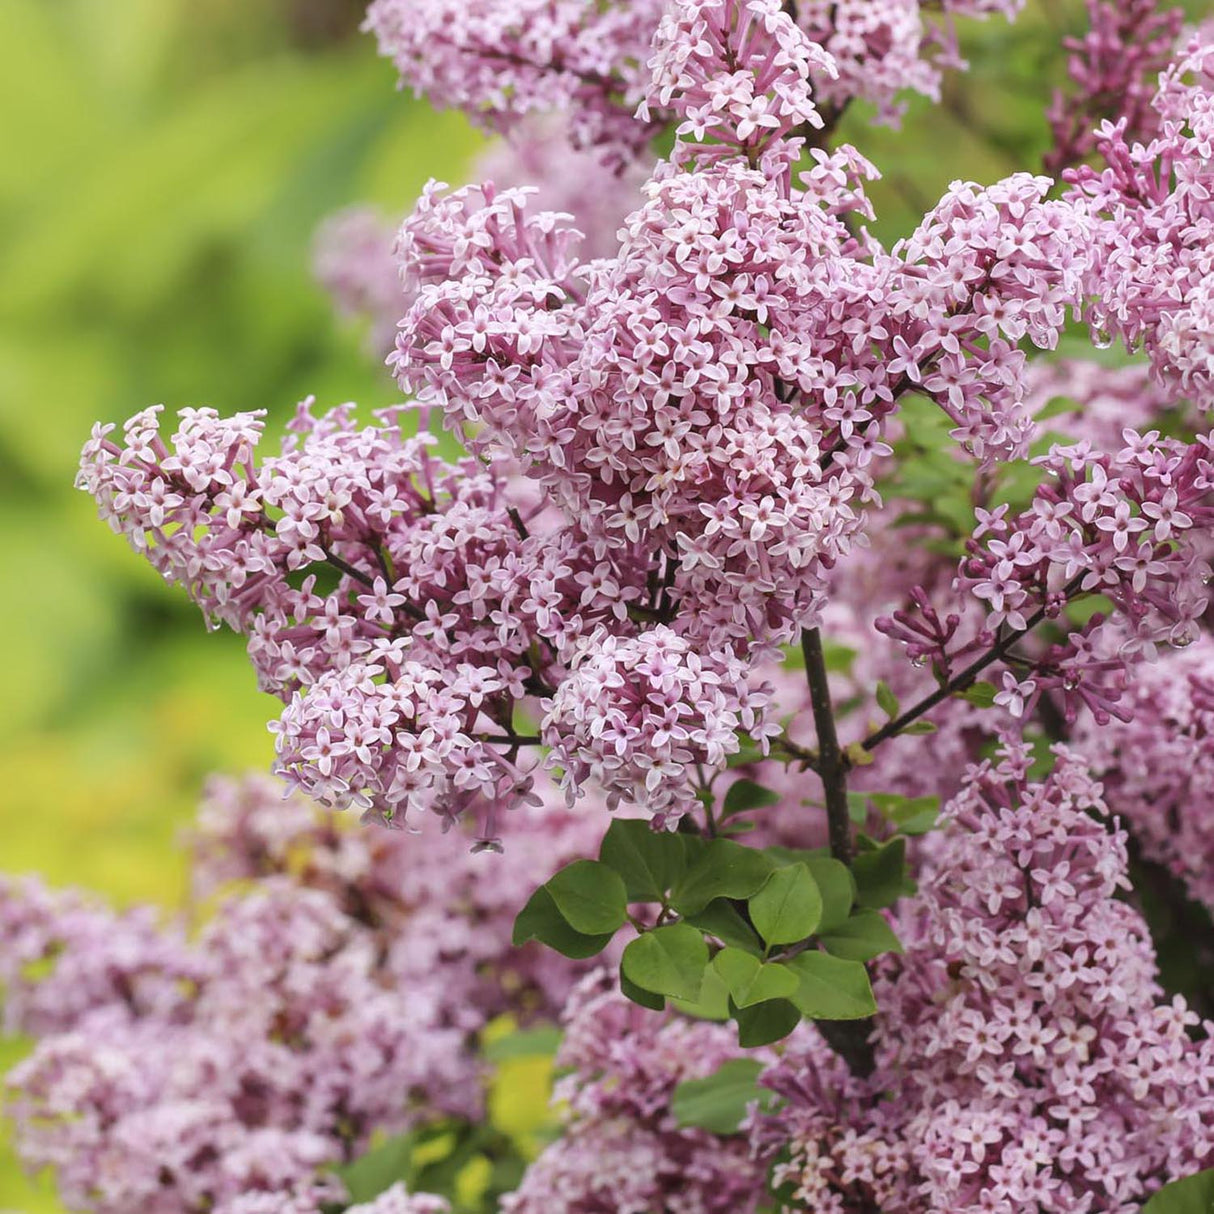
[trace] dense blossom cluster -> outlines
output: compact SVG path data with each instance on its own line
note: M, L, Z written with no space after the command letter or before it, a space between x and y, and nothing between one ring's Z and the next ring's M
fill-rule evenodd
M655 33L669 15L657 0L635 0L588 5L569 0L558 3L510 0L475 0L474 4L435 0L419 5L396 0L372 0L366 24L408 85L437 104L459 108L493 130L512 133L522 119L538 111L568 113L575 146L602 145L616 165L638 154L668 115L660 110L645 111L648 122L637 123L634 114L645 90ZM954 17L999 13L1014 19L1024 0L948 0L941 6L917 0L804 0L788 10L810 42L824 47L838 67L815 74L814 83L830 106L832 122L855 97L873 101L882 120L895 121L903 109L901 95L911 91L938 98L942 69L962 67L952 24ZM748 5L710 5L730 21L743 11L763 21L781 6L762 0ZM942 19L926 14L942 11Z
M1070 175L1076 204L1090 209L1094 227L1086 290L1092 300L1088 314L1093 325L1109 341L1118 338L1147 354L1157 377L1175 393L1209 409L1214 402L1214 261L1214 204L1211 200L1214 117L1208 80L1214 69L1214 47L1193 41L1186 55L1166 72L1153 103L1158 111L1159 133L1147 143L1137 142L1125 119L1101 125L1097 145L1102 167L1082 166Z
M21 1156L30 1167L54 1166L67 1203L103 1214L146 1210L174 1214L316 1214L317 1203L342 1199L341 1185L316 1169L349 1160L364 1148L372 1130L398 1130L438 1115L478 1116L482 1101L482 1068L475 1051L475 1033L506 1009L519 1016L556 1013L576 977L578 968L551 953L510 947L512 914L554 862L591 849L598 833L565 814L553 789L551 810L528 810L512 865L469 852L466 840L433 828L422 849L397 832L349 828L296 797L284 801L279 783L262 778L215 783L201 811L193 842L195 893L219 906L195 941L143 908L119 914L72 893L52 893L31 879L0 884L0 968L7 1027L39 1039L33 1054L7 1078ZM384 1203L374 1214L430 1214L431 1206Z
M1193 41L1148 100L1147 82L1176 38L1175 15L1092 0L1090 37L1070 47L1077 100L1053 115L1064 185L1023 171L987 186L956 180L906 237L887 246L870 233L872 163L830 137L853 97L893 119L907 90L933 96L957 56L952 17L1016 12L1016 1L611 0L373 0L367 23L411 85L512 138L476 186L429 186L395 239L364 212L334 221L318 267L337 297L396 336L388 364L412 403L357 422L352 407L297 413L281 455L261 455L262 418L189 409L170 434L155 409L93 433L79 475L112 526L218 623L244 634L261 685L286 703L273 731L287 785L405 830L349 829L267 783L217 786L195 832L195 896L219 909L196 940L140 911L121 916L25 882L0 885L7 1018L40 1042L12 1079L25 1157L56 1166L67 1197L102 1214L310 1214L345 1195L328 1166L357 1156L372 1132L481 1111L476 1036L492 1017L564 1014L563 1128L505 1203L506 1214L725 1214L764 1206L770 1167L789 1207L838 1214L1132 1214L1158 1185L1214 1162L1214 1028L1161 990L1145 922L1126 900L1126 835L1213 907L1214 810L1205 794L1214 694L1208 626L1214 463L1202 411L1214 403L1214 50ZM781 1101L725 1140L674 1117L674 1088L740 1056L733 1027L640 1008L605 974L508 941L512 915L562 862L594 853L612 810L694 834L738 779L757 845L823 846L850 863L856 823L883 840L894 830L876 795L946 800L940 830L912 849L920 890L888 912L906 951L871 964L878 1016L828 1033L801 1027L779 1053L758 1054ZM546 893L574 954L632 916L601 864L602 905L574 906L556 883ZM1045 358L1076 321L1147 355L1130 367ZM689 933L677 878L643 861L640 883L662 927ZM395 1189L365 1214L430 1214L439 1200ZM653 840L656 855L732 855L678 836ZM1072 741L1034 759L1009 725ZM438 459L430 419L454 431L468 456ZM779 648L801 639L806 670L790 671ZM817 947L807 925L781 958ZM654 165L654 134L674 141Z
M758 1141L792 1139L792 1160L777 1173L803 1208L852 1214L875 1208L914 1212L1134 1212L1144 1195L1167 1179L1199 1169L1214 1149L1214 1044L1189 1039L1196 1020L1179 999L1163 1003L1154 976L1154 959L1143 920L1114 894L1126 884L1124 835L1108 826L1099 790L1075 756L1060 750L1053 774L1042 784L1027 780L1028 754L1015 748L971 773L966 787L945 811L946 834L917 899L898 920L907 953L887 963L877 984L876 1071L870 1081L853 1079L815 1043L793 1051L769 1073L769 1082L789 1100L777 1129L759 1122Z
M703 778L697 784L697 772L719 770L739 746L739 728L762 741L779 727L763 722L769 689L750 689L745 664L727 654L721 659L701 658L686 640L662 625L625 641L606 634L592 634L572 661L572 672L555 694L542 730L571 792L592 777L606 792L609 807L623 800L636 802L654 815L656 827L694 807Z
M614 977L601 971L588 976L573 994L563 1016L564 1038L556 1062L570 1072L557 1082L554 1099L563 1110L566 1132L531 1165L519 1190L504 1199L502 1214L641 1214L658 1209L687 1214L748 1214L763 1195L763 1172L742 1139L724 1140L703 1130L680 1127L670 1106L678 1082L704 1077L740 1053L730 1031L721 1025L648 1012L619 994Z
M382 54L394 61L403 82L438 105L459 108L495 131L508 132L521 120L539 111L567 113L574 145L605 144L618 148L617 157L636 155L654 132L633 119L645 78L648 47L662 11L661 0L632 0L628 3L585 4L578 0L429 0L422 4L388 0L371 0L365 26L376 36Z
M1163 865L1182 882L1190 896L1214 912L1214 771L1214 644L1206 633L1191 646L1142 668L1125 697L1126 720L1098 729L1082 723L1074 743L1105 785L1105 799L1131 830L1145 857Z
M611 578L574 528L532 537L508 494L504 471L469 460L450 466L430 455L431 435L405 436L403 412L391 409L360 429L347 407L314 419L305 403L283 456L254 462L263 423L254 414L223 421L210 410L186 411L167 445L160 436L158 411L150 409L128 422L121 447L99 426L85 454L80 482L97 497L104 515L170 580L183 584L211 619L245 633L261 685L289 702L277 732L281 771L327 804L358 804L389 820L430 809L451 818L474 806L486 842L497 839L496 810L531 795L533 779L518 764L511 717L517 701L557 680L558 651L574 636L642 592L616 584L616 603L610 601Z
M90 1005L69 1026L61 1024L9 1077L22 1157L30 1167L53 1166L68 1204L116 1214L142 1209L227 1212L249 1192L286 1190L318 1201L341 1197L340 1184L312 1176L321 1165L352 1157L378 1126L401 1128L436 1109L409 1105L421 1095L449 1112L476 1113L479 1089L458 1028L442 1026L434 987L397 990L379 965L372 935L319 893L273 879L250 895L225 902L194 945L182 944L163 966L164 942L144 957L122 922L96 907L88 920L72 902L63 924L37 886L5 889L5 919L17 911L20 950L53 965L45 999L97 965L92 953L116 949L115 935L127 948L105 972L112 986L107 1000L93 987Z
M613 255L618 246L617 229L637 203L650 166L640 156L623 169L613 169L592 152L573 148L565 123L550 115L520 123L509 141L497 141L474 161L469 180L491 182L500 189L526 189L534 194L533 207L570 216L581 237L577 250L582 260ZM314 274L333 300L339 315L369 322L369 343L375 353L387 354L394 345L397 324L412 301L401 280L409 265L401 265L395 248L399 222L391 223L371 207L355 206L330 217L318 230L315 241Z

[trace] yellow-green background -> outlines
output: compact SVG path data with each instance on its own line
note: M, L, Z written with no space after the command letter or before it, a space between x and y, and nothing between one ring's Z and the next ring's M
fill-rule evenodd
M267 765L271 751L264 725L276 706L255 691L238 637L206 634L195 611L95 520L91 502L70 487L78 451L94 419L120 420L148 403L270 409L272 431L302 395L376 405L394 398L387 375L364 354L360 334L336 327L308 269L310 236L322 216L356 199L403 211L430 175L458 182L480 141L457 116L436 114L394 90L394 72L355 31L358 0L0 0L0 639L0 871L41 871L51 882L85 884L122 901L178 898L184 870L173 840L189 817L206 772ZM862 114L848 117L852 135L889 175L877 189L886 233L905 228L909 210L959 175L988 181L1029 162L1045 143L1040 101L1058 62L1055 25L1077 28L1077 0L1042 0L1011 33L1000 21L966 31L977 74L952 80L941 110L913 106L905 134L860 132ZM47 1183L27 1184L0 1142L0 1210L55 1211Z

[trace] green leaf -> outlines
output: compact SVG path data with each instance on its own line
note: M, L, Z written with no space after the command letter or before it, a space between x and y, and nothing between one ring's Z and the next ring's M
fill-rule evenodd
M939 810L939 798L933 795L911 798L898 794L872 793L870 799L882 815L904 835L917 835L925 833L934 827Z
M629 902L661 901L667 892L681 877L686 865L685 837L676 833L653 830L646 821L634 819L615 819L611 824L600 847L599 859L622 877Z
M681 1012L691 1017L721 1022L729 1020L731 1016L728 990L723 979L711 965L704 971L700 993L696 1000L672 999L671 1004Z
M900 897L915 890L907 878L905 868L905 838L898 837L873 850L859 853L853 861L852 869L857 885L857 903L861 906L878 909L890 906Z
M414 1172L413 1156L415 1143L413 1134L387 1138L351 1162L335 1170L348 1191L351 1202L368 1204L398 1181L402 1181L411 1186Z
M653 993L695 1001L699 996L704 973L709 963L708 949L699 930L685 923L677 923L656 928L641 935L627 946L622 957L622 972L631 982Z
M1194 1175L1167 1184L1157 1191L1143 1207L1142 1214L1214 1214L1214 1169L1208 1169Z
M858 650L824 639L823 644L823 653L824 665L828 672L850 675L854 660L858 655Z
M549 1056L555 1054L562 1037L561 1030L554 1025L545 1025L534 1029L516 1030L485 1045L483 1049L484 1058L495 1064L516 1058Z
M798 978L779 963L763 963L749 953L727 947L717 954L712 963L715 970L723 980L731 997L738 1008L744 1008L767 1000L789 997L798 989Z
M603 863L591 860L576 860L559 871L545 884L559 911L574 930L589 935L613 933L627 920L627 895L624 881L614 870Z
M696 914L716 897L743 899L757 891L774 868L771 859L763 853L728 840L716 839L707 844L674 890L671 902L682 915Z
M541 886L532 896L517 917L514 924L512 942L517 947L533 938L572 959L583 959L596 955L610 942L614 933L588 934L579 932L566 921L546 886Z
M793 1000L802 1013L813 1019L836 1020L860 1019L875 1013L876 1007L867 972L861 963L842 959L817 951L806 951L783 963L798 977L799 985Z
M649 991L637 985L628 978L621 967L620 978L621 992L632 1001L651 1010L658 1011L664 1010L666 1003L664 996Z
M926 720L918 720L902 728L901 732L905 735L910 736L918 736L931 734L937 732L937 727L933 722Z
M986 681L978 681L959 693L961 697L969 703L983 709L989 708L994 705L994 698L998 691L995 685Z
M736 909L726 899L715 899L697 914L686 917L685 921L719 940L727 946L733 946L757 954L762 951L763 946L759 937Z
M856 894L856 883L848 867L831 856L806 856L804 861L814 878L822 897L823 907L817 931L822 932L831 931L846 921L851 911Z
M730 786L725 796L721 813L723 819L742 812L775 804L780 801L780 794L746 778L741 778Z
M805 864L796 864L775 870L749 902L749 914L760 934L769 945L790 944L807 938L818 928L823 910L823 898L809 869Z
M846 793L849 818L853 824L862 826L867 820L869 804L869 794L862 792L850 792Z
M903 952L902 947L895 934L879 911L867 908L861 908L834 931L820 935L821 943L831 954L849 960L864 962L887 952Z
M876 688L876 698L878 705L887 715L891 720L897 718L900 712L899 700L885 681L879 681Z
M777 999L757 1004L751 1007L738 1009L736 1015L739 1033L739 1044L745 1048L754 1048L783 1039L800 1023L802 1016L796 1005L786 999Z
M750 1104L757 1101L764 1108L770 1108L775 1099L775 1093L757 1086L758 1077L764 1068L762 1063L752 1058L735 1058L726 1062L713 1074L701 1079L686 1080L676 1087L672 1096L671 1107L677 1122L682 1126L700 1128L723 1135L737 1132Z

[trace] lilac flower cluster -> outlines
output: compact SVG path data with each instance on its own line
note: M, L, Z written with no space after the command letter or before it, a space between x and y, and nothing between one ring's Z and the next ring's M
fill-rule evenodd
M982 17L999 12L1012 21L1023 6L1023 0L947 0L938 6L912 0L798 0L797 15L802 28L832 56L838 66L838 76L817 81L818 97L838 114L856 97L875 103L879 120L896 125L906 107L902 95L908 92L939 100L943 69L962 69L967 65L959 55L953 17ZM925 17L933 8L943 13L943 21L929 22Z
M633 800L653 815L655 828L693 808L699 787L696 770L719 770L739 748L738 729L745 729L762 742L779 727L763 721L769 696L766 688L751 690L745 665L728 653L716 660L699 656L686 639L661 624L630 640L603 633L590 635L572 660L572 672L556 692L542 729L571 792L592 777L605 791L611 809L622 800Z
M30 1168L52 1167L66 1203L103 1214L127 1214L134 1209L173 1212L229 1211L252 1191L283 1192L317 1203L341 1198L341 1184L316 1172L323 1165L347 1160L364 1147L373 1128L401 1129L438 1111L474 1115L479 1105L479 1084L460 1029L444 1026L433 985L401 993L380 966L372 933L347 916L324 894L273 878L248 895L224 902L194 944L158 940L144 956L138 934L99 906L87 918L73 898L60 922L57 905L36 886L5 883L4 919L18 918L20 951L52 967L32 999L49 1001L96 973L100 959L124 945L117 964L105 969L109 992L91 983L89 1004L67 1024L67 1016L8 1077L19 1153ZM21 974L8 974L5 986L21 988Z
M1126 430L1125 446L1113 455L1096 452L1089 441L1055 448L1040 461L1050 476L1038 490L1029 509L1011 518L1006 506L979 512L979 523L959 571L958 586L984 605L982 624L975 636L962 641L962 613L941 617L921 590L914 595L916 608L878 620L878 628L905 644L913 659L928 661L947 679L973 654L994 648L1005 662L1004 689L996 699L1018 717L1043 690L1060 689L1069 721L1084 704L1101 724L1125 711L1118 707L1128 663L1153 653L1156 644L1186 645L1194 638L1208 603L1209 528L1214 519L1209 438L1190 444ZM1013 651L1013 643L1043 620L1059 620L1069 600L1088 593L1105 596L1117 610L1109 617L1099 611L1043 652L1028 656Z
M617 228L636 205L651 165L640 155L620 170L606 165L596 153L572 147L566 123L547 115L527 119L512 131L510 140L498 141L474 161L469 180L491 182L503 190L526 189L534 194L536 208L569 215L582 237L578 250L583 259L613 255L618 247ZM386 355L393 347L398 322L412 301L401 280L402 270L395 248L399 222L392 224L370 207L357 206L330 217L315 234L314 273L342 316L368 322L369 344L374 353Z
M1188 1033L1197 1020L1180 999L1162 1002L1145 924L1115 893L1126 884L1124 835L1106 822L1100 792L1075 755L1060 748L1054 771L1043 784L1027 780L1028 752L1011 746L998 761L972 769L966 786L946 810L947 833L918 897L898 919L906 955L886 961L877 984L876 1071L868 1081L850 1078L816 1041L794 1050L767 1074L769 1083L789 1101L775 1126L759 1120L755 1139L761 1146L791 1141L791 1161L777 1166L777 1178L804 1209L853 1214L876 1208L918 1213L1131 1212L1161 1182L1202 1168L1214 1148L1214 1044L1209 1037L1195 1045Z
M512 719L515 703L559 680L559 652L567 642L642 591L617 585L614 605L603 564L573 527L552 535L531 535L508 495L505 471L470 459L452 467L429 455L430 435L405 436L403 411L391 409L360 429L346 407L315 419L305 403L292 427L296 436L280 457L254 462L262 421L248 414L224 421L210 410L186 411L168 446L160 436L158 409L145 411L126 424L124 447L109 439L110 427L98 427L83 456L80 483L97 498L103 515L171 581L182 583L211 619L245 633L261 686L290 702L277 726L280 772L326 804L359 805L390 821L429 809L451 818L471 807L479 814L484 841L497 840L496 810L532 795L533 777L520 768Z
M1141 668L1125 699L1126 719L1097 729L1082 721L1075 735L1075 746L1102 780L1108 805L1126 822L1145 857L1166 867L1183 885L1190 896L1214 911L1214 771L1214 642L1204 633L1193 645Z
M768 728L753 665L821 619L835 566L861 544L892 417L910 392L926 394L953 423L952 437L984 466L1025 452L1032 433L1024 343L1050 348L1094 281L1090 243L1105 222L1090 188L1050 201L1048 180L1021 173L987 188L957 182L908 239L887 250L848 225L870 213L862 182L876 171L852 149L812 150L809 169L792 176L804 134L821 122L810 84L831 62L775 0L681 0L660 22L644 103L677 117L681 135L622 229L618 256L581 264L567 216L529 213L525 193L483 185L446 194L432 184L398 238L409 307L391 360L402 388L440 410L478 457L445 465L404 432L401 409L360 428L345 407L316 420L304 409L282 457L254 462L260 421L191 411L166 446L152 410L127 423L125 448L99 428L85 453L81 478L111 522L212 616L247 634L262 685L290 702L277 726L280 772L321 801L404 822L425 812L478 818L482 843L497 846L503 810L532 796L515 709L540 717L571 794L604 779L612 796L670 821L694 801L691 776L663 783L684 754L709 777L723 766L735 721L762 738ZM1059 468L1065 503L1044 490L1015 537L997 511L962 575L993 611L968 648L1061 610L1063 586L1110 593L1140 643L1180 637L1194 615L1201 564L1182 532L1205 525L1201 453L1164 445L1154 456L1132 449L1117 457L1114 487L1100 493ZM687 654L663 673L651 714L625 695L609 740L585 713L619 658L587 653L609 641L628 662L655 645L671 663L675 636ZM1031 680L1008 674L1002 702L1017 710L1052 679L1105 713L1116 693L1082 674L1113 669L1092 646L1093 625ZM946 651L956 624L901 624L917 656L952 661L969 648ZM1080 452L1068 457L1103 486L1110 468ZM712 685L711 705L692 707L685 691Z
M671 119L668 110L646 107L642 124L633 118L646 86L653 43L672 30L670 14L656 0L588 6L568 0L557 3L480 0L472 4L433 0L421 5L395 0L372 0L365 25L377 38L381 53L394 62L404 83L439 105L459 108L494 131L513 133L521 121L536 112L567 113L575 146L599 145L617 167L643 151L647 139ZM941 6L917 0L805 0L787 10L811 43L827 49L814 82L828 103L832 123L854 97L873 101L882 120L895 121L904 107L900 95L909 91L938 98L942 69L966 66L958 54L952 19L998 12L1014 19L1024 0L949 0ZM764 0L752 5L713 5L720 13L750 11L762 26L779 7ZM933 10L942 10L943 20L932 19ZM732 104L754 104L738 96Z
M563 1111L566 1131L530 1166L519 1189L503 1200L501 1214L637 1214L655 1209L686 1214L749 1214L763 1195L763 1172L740 1137L728 1141L701 1129L679 1127L670 1105L676 1084L708 1075L729 1059L741 1056L731 1033L725 1026L646 1011L619 994L613 975L600 971L587 976L573 994L563 1016L564 1038L555 1062L570 1071L557 1082L553 1100Z
M1214 47L1193 40L1184 57L1165 73L1154 101L1159 123L1159 133L1147 143L1136 142L1125 118L1101 125L1096 146L1103 163L1099 169L1084 165L1068 174L1076 205L1089 209L1094 227L1085 290L1090 297L1089 320L1106 343L1118 338L1147 354L1156 375L1172 392L1208 409L1214 401L1214 294L1211 256L1214 234L1211 154L1214 120L1208 81L1214 69Z
M439 1115L480 1116L483 1073L475 1036L496 1014L556 1014L580 969L550 952L510 947L512 915L553 863L590 851L600 832L564 812L555 789L547 786L549 809L523 811L511 866L470 851L459 831L433 834L419 850L399 832L350 828L265 777L212 783L193 835L194 890L198 901L219 904L194 941L176 924L161 925L148 907L118 914L74 893L52 893L32 879L0 882L0 987L4 987L6 1028L36 1037L34 1053L7 1076L18 1150L29 1167L52 1166L67 1204L101 1214L146 1210L166 1214L318 1214L318 1205L344 1197L336 1177L316 1169L348 1161L364 1149L372 1130L393 1132ZM416 1204L374 1206L374 1214L427 1214L441 1207Z
M574 145L614 144L618 161L640 152L653 131L632 118L644 79L648 47L663 8L659 0L589 5L577 0L428 0L421 4L389 0L371 0L364 27L376 36L381 54L393 61L404 82L439 106L459 108L494 131L509 133L520 120L536 112L557 111L568 115Z

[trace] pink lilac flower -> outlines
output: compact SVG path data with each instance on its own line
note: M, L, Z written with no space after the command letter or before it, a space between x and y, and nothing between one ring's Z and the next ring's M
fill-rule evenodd
M552 748L551 761L565 769L564 782L571 794L591 777L605 790L610 808L621 800L640 806L655 817L655 826L674 821L697 804L697 771L718 771L739 747L738 730L743 728L765 744L765 734L776 730L764 721L768 689L750 689L745 664L727 654L723 660L701 657L686 640L663 625L624 641L605 633L590 636L572 660L572 672L556 693L541 730Z
M522 119L535 112L558 111L568 114L574 145L605 144L615 146L621 160L641 149L653 131L634 121L632 112L639 101L649 43L662 11L658 0L591 6L572 0L476 0L472 3L437 0L405 4L398 0L371 0L364 28L375 35L381 53L392 60L405 83L440 107L457 107L496 132L508 132Z
M621 995L612 976L600 970L588 976L573 993L563 1016L564 1036L555 1064L569 1072L557 1082L553 1100L563 1111L565 1131L529 1168L518 1190L503 1200L502 1214L639 1214L658 1209L687 1214L749 1214L763 1195L763 1173L742 1138L722 1139L704 1130L680 1127L670 1107L677 1083L709 1075L730 1059L741 1056L732 1030L726 1026L645 1010Z
M957 589L973 598L943 619L924 591L913 592L914 607L877 620L880 629L904 644L912 657L932 661L947 679L960 671L973 656L1000 644L998 652L1034 674L1007 687L1006 705L1021 708L1039 692L1056 688L1061 694L1068 722L1086 705L1099 724L1127 713L1119 704L1129 666L1140 657L1152 657L1157 645L1189 643L1209 602L1209 526L1214 520L1208 437L1189 444L1127 429L1120 452L1101 455L1088 440L1069 446L1058 445L1038 461L1048 474L1028 509L1011 518L1002 510L984 514L958 570ZM1063 609L1071 598L1098 593L1112 602L1113 614L1098 613L1066 631ZM1043 620L1058 620L1065 637L1039 652L1013 652L1013 643ZM978 631L962 622L981 603Z
M347 1206L345 1214L449 1214L450 1206L446 1199L432 1194L408 1192L399 1181L370 1202ZM301 1193L273 1193L247 1194L223 1206L221 1214L324 1214L325 1207L317 1202L316 1194L305 1191Z
M763 1150L787 1144L792 1156L775 1170L793 1208L851 1214L875 1208L930 1214L1024 1210L1130 1214L1155 1187L1208 1165L1214 1142L1214 1044L1188 1035L1197 1019L1179 998L1165 1003L1155 980L1154 958L1144 922L1116 893L1125 885L1125 835L1107 822L1099 788L1074 754L1058 747L1055 770L1042 784L1028 781L1029 755L1017 746L970 771L966 787L945 810L946 835L917 896L898 917L906 954L885 960L877 983L876 1071L869 1081L856 1080L815 1040L794 1048L768 1074L768 1081L788 1102L773 1122L758 1120L754 1139Z
M261 419L249 414L225 421L209 410L186 411L168 446L160 436L159 410L148 410L128 422L121 447L99 426L83 457L81 483L97 497L103 516L170 581L182 583L212 621L245 633L261 686L288 701L277 733L280 772L326 804L363 806L377 816L401 821L426 810L451 818L469 810L480 820L484 842L498 839L498 811L530 797L534 778L521 761L511 722L515 705L529 694L543 694L564 672L559 654L569 640L642 595L626 556L607 569L576 526L534 536L507 493L505 469L470 459L452 467L430 456L431 435L405 436L406 412L390 409L360 428L346 406L317 419L304 403L282 456L255 462Z
M569 814L556 788L544 780L546 805L520 810L510 862L471 850L460 828L443 834L432 818L423 848L400 832L351 826L264 777L212 781L191 838L195 901L219 907L194 940L176 923L160 924L149 907L118 914L78 893L50 891L33 879L0 879L0 983L5 993L6 1028L35 1037L35 1050L7 1078L19 1154L30 1168L53 1167L66 1202L102 1214L146 1210L161 1214L311 1214L344 1195L336 1179L316 1170L358 1156L375 1130L391 1133L439 1116L476 1117L482 1113L483 1075L476 1036L494 1016L555 1016L586 967L535 946L512 948L513 915L554 866L594 851L602 831L591 816Z
M394 339L397 321L405 310L406 300L394 254L396 227L370 206L355 206L332 215L319 228L314 239L313 275L332 300L340 317L369 321L367 344L375 354L390 349Z
M501 189L533 189L537 208L569 215L581 235L578 254L584 259L613 255L618 247L617 229L636 204L651 165L640 155L620 169L606 165L598 154L572 147L566 124L551 114L526 118L507 140L496 141L472 163L469 180L492 182ZM395 225L368 207L355 207L332 216L322 226L315 237L314 275L332 298L339 315L357 318L369 326L369 344L375 354L386 354L393 348L397 324L413 300L401 280L402 267L396 249L399 220Z
M1154 102L1160 130L1148 143L1137 142L1125 119L1101 124L1096 145L1103 167L1082 166L1064 175L1073 183L1069 196L1075 205L1089 210L1093 225L1086 286L1089 320L1104 342L1120 337L1130 348L1144 350L1161 385L1207 410L1214 401L1214 295L1211 290L1214 207L1210 200L1211 149L1214 127L1207 80L1214 65L1214 47L1195 41L1162 78Z
M438 1113L474 1116L481 1100L478 1073L461 1028L442 1024L441 974L425 974L420 983L406 984L382 969L372 934L320 891L304 889L283 878L270 878L248 895L226 900L194 944L179 944L182 957L163 977L176 979L178 998L174 1007L144 1009L121 986L80 1014L73 1025L50 1033L8 1076L10 1111L17 1125L17 1150L29 1168L53 1167L65 1203L105 1214L145 1210L176 1214L210 1211L252 1192L303 1191L316 1202L341 1198L340 1184L315 1176L320 1166L348 1160L365 1148L373 1128L397 1132ZM110 917L98 909L90 934L48 939L51 989L72 988L73 974L89 971L91 942L105 939Z
M1104 783L1106 802L1126 823L1146 858L1165 866L1186 888L1190 896L1214 911L1214 807L1209 798L1214 781L1214 643L1205 632L1189 647L1162 656L1156 663L1142 665L1126 695L1127 719L1099 729L1082 722L1073 743Z
M422 841L398 831L358 828L297 795L284 797L281 783L267 776L211 780L190 837L194 897L200 905L234 884L288 875L296 884L325 892L352 918L374 932L389 968L407 980L413 975L442 974L443 1016L473 1032L506 1010L517 1016L556 1015L580 967L536 944L514 949L510 941L514 916L536 887L563 863L595 853L602 834L602 821L592 813L568 811L561 794L544 772L537 775L536 790L543 803L515 810L508 859L469 850L467 835L457 828L443 833L432 820L421 826Z
M1026 373L1026 409L1035 416L1049 405L1072 407L1039 422L1042 429L1071 436L1076 441L1088 440L1100 450L1110 454L1124 447L1124 432L1127 428L1144 433L1162 422L1171 411L1188 423L1190 419L1182 401L1178 401L1154 380L1147 365L1138 362L1112 368L1090 360L1068 358L1055 361L1038 360L1030 364Z
M575 146L598 145L616 166L643 151L645 143L671 116L663 108L646 110L646 122L638 124L633 116L645 86L652 42L664 18L664 6L655 2L586 6L566 0L560 4L491 0L459 5L446 0L407 5L401 0L372 0L365 25L375 36L381 53L394 62L404 83L439 105L459 108L490 129L511 134L522 119L540 110L567 113ZM840 68L815 77L835 117L855 96L875 102L880 119L894 121L902 110L900 95L911 90L937 99L942 69L966 66L957 52L953 18L999 12L1013 19L1023 0L951 0L940 6L913 0L850 0L828 5L822 0L805 0L789 10L810 41L826 47ZM763 1L731 11L751 10L765 22L773 6Z

